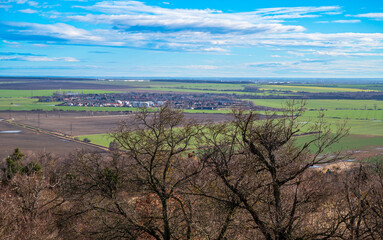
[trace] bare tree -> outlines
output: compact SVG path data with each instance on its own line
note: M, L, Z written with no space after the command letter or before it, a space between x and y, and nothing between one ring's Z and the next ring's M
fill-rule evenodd
M341 174L341 180L339 184L341 187L336 189L336 193L331 200L334 202L336 216L339 222L339 237L343 239L361 240L362 239L382 239L383 235L383 207L382 198L383 194L382 169L382 163L372 164L364 164L360 163L358 168L351 169Z
M201 159L208 165L218 181L225 187L224 191L230 192L236 197L231 199L233 203L239 203L240 209L244 210L249 217L246 221L252 223L250 228L262 235L264 239L292 239L317 236L328 236L328 230L325 224L314 229L306 229L308 217L317 209L319 197L323 194L319 183L308 183L309 179L305 174L309 168L315 165L333 162L339 159L339 155L330 156L324 152L348 133L345 124L340 124L334 134L325 122L322 116L311 124L298 122L305 106L292 101L288 103L281 116L274 115L268 115L262 121L255 112L234 111L235 120L229 124L217 126L210 126L205 135L206 144L212 147L205 151L205 155ZM299 145L295 143L295 137L307 132L313 133L305 143Z
M132 159L132 178L139 186L139 193L136 197L140 199L144 198L148 199L148 204L155 208L142 214L141 219L144 228L147 234L157 239L179 239L177 238L190 239L192 236L192 219L191 202L185 197L181 195L180 191L189 180L194 177L201 171L202 167L196 160L192 161L187 157L187 153L196 146L201 127L193 121L186 121L182 112L174 110L167 106L163 106L158 112L152 113L146 109L142 109L140 113L136 115L136 124L133 132L131 129L132 122L125 122L121 124L119 129L112 135L125 151L129 159ZM141 201L142 206L146 204Z
M119 127L112 135L122 151L113 152L112 156L107 158L103 156L85 153L79 153L73 157L68 166L67 181L63 189L68 202L77 203L64 215L69 221L81 221L91 228L71 229L94 238L143 239L191 239L193 232L192 226L193 212L192 205L194 200L181 192L192 178L196 177L203 167L196 159L189 157L198 142L198 137L201 127L194 122L184 120L182 112L171 109L167 106L163 106L158 112L150 112L146 109L141 109L133 121L122 122Z

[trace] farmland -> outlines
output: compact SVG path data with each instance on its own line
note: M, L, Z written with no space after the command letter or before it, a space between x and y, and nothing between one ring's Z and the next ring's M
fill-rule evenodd
M63 155L72 152L76 149L85 149L91 151L102 152L100 149L82 144L62 139L39 132L37 132L27 129L11 125L0 120L0 158L4 158L8 156L15 148L20 147L24 153L28 155L39 154L45 152L49 152L53 153L57 155Z
M56 80L52 81L37 79L27 80L7 78L0 81L0 119L12 119L20 123L51 131L57 131L72 138L77 137L81 140L85 138L90 139L92 143L104 146L108 146L111 140L108 133L117 127L120 121L133 119L133 113L139 109L130 107L95 107L73 106L57 106L62 102L39 102L36 96L51 96L59 92L63 94L102 94L138 92L169 93L169 92L182 94L199 93L204 94L208 93L223 94L246 101L253 102L255 107L267 107L281 110L287 99L280 99L298 97L305 93L322 94L343 94L355 96L362 93L367 94L373 93L372 98L379 95L383 88L382 84L279 84L236 82L210 82L154 81L100 81L87 79L79 80ZM368 99L307 99L305 107L306 110L301 119L307 126L314 123L319 114L324 114L325 120L335 128L336 124L347 120L350 131L350 135L334 146L332 150L369 149L383 145L383 101L370 99L371 95ZM209 120L215 122L227 121L231 119L229 108L219 109L211 110L200 110L190 109L184 110L188 118L203 122ZM0 149L3 153L8 148L12 148L27 145L16 135L6 135L12 139L18 139ZM296 138L298 143L307 140L308 136ZM79 142L72 142L71 148L79 147ZM60 146L65 142L58 140L60 144L55 145ZM154 107L151 111L157 111ZM50 146L45 148L51 150Z

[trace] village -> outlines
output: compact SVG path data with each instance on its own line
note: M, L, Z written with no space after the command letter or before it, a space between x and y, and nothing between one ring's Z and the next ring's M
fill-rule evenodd
M51 96L36 97L41 102L61 102L56 106L64 106L109 107L130 107L134 108L151 107L160 107L167 104L176 109L213 110L223 108L241 107L246 108L252 108L253 106L252 102L238 100L235 96L228 94L196 93L181 94L177 93L169 93L165 94L157 93L139 92L117 93L91 94L86 94L75 92L67 92L61 93L57 92Z

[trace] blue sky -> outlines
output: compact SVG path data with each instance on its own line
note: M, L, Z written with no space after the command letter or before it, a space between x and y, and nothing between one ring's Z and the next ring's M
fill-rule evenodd
M27 76L42 76L157 77L351 77L383 77L383 2L376 0L325 0L319 1L307 0L251 1L205 0L126 1L68 0L54 1L0 0L0 75Z

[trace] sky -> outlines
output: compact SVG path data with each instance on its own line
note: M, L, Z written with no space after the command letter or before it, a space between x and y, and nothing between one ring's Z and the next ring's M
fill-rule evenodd
M332 77L378 78L383 77L383 0L262 0L243 1L239 0L205 0L125 1L67 0L56 1L0 0L0 76L77 76L100 77L288 77L321 78Z

